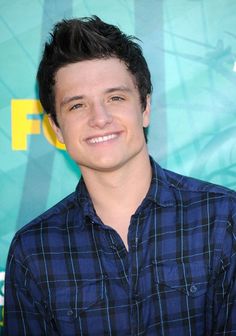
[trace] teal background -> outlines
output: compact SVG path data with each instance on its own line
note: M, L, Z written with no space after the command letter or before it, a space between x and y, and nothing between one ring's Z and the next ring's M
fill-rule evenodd
M48 143L43 134L28 136L28 149L24 151L12 151L11 110L11 99L38 99L35 77L43 45L54 23L63 18L79 17L96 14L106 21L117 25L128 34L135 35L142 40L141 44L152 74L154 90L152 100L152 122L149 131L149 151L162 166L180 173L227 186L236 190L236 74L234 66L236 59L236 0L76 0L14 0L10 1L0 0L0 161L0 307L3 303L3 283L6 258L10 242L16 230L74 190L80 174L78 169L65 152L57 149Z

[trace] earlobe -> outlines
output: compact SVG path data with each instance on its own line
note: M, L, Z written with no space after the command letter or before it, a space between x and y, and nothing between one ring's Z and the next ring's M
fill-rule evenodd
M63 136L61 130L59 126L57 126L55 122L50 115L48 117L50 125L54 132L59 142L62 142L60 143L64 144L64 141Z
M148 127L150 122L151 105L151 98L149 94L146 99L146 107L143 113L143 127Z

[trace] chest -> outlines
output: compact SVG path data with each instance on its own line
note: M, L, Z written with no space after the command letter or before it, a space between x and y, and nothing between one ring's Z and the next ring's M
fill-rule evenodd
M41 277L45 274L45 264L49 281L43 281L44 291L58 328L63 335L76 330L77 335L103 335L107 330L124 335L154 335L158 334L162 335L160 321L168 325L170 320L174 320L173 328L167 328L165 334L174 330L183 330L183 334L189 335L184 330L187 326L182 317L193 312L201 327L198 335L203 335L204 325L204 314L211 291L209 270L213 267L215 256L212 242L209 245L209 235L204 227L195 223L191 230L185 230L187 223L180 222L178 214L166 215L157 211L154 213L150 212L137 216L133 216L126 232L129 253L126 249L120 233L108 227L102 227L96 223L90 223L86 230L78 232L73 228L63 236L52 261L52 256L46 259ZM117 322L122 319L122 326ZM201 235L201 243L198 242Z

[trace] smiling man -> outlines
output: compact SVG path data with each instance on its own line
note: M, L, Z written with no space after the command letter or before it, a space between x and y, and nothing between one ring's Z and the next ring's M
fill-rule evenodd
M75 336L96 335L133 335L193 335L197 336L216 335L236 335L236 231L235 227L236 211L236 196L234 192L222 187L185 177L163 169L149 156L146 142L145 128L149 126L151 85L150 74L141 50L133 37L127 36L116 27L105 23L96 17L59 22L54 28L50 41L46 44L38 72L38 77L40 99L59 141L65 144L70 155L79 166L82 174L76 191L17 232L11 245L7 264L5 298L5 335L51 335Z

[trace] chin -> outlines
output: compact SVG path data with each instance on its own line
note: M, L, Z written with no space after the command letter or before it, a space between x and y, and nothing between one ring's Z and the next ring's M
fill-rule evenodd
M93 162L77 162L78 164L81 168L81 170L86 169L103 172L110 172L114 171L118 169L123 166L123 160L122 162L118 160L117 161L110 157L111 158L104 159L102 160L100 159Z

